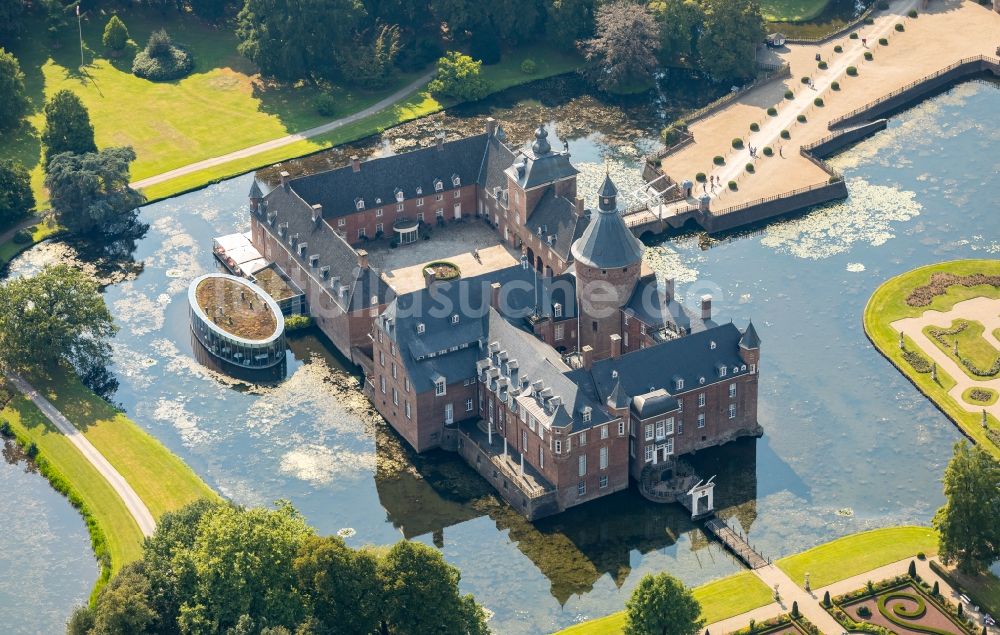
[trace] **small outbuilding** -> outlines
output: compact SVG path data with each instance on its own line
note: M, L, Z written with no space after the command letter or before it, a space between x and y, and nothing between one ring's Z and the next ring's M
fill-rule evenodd
M768 34L765 41L767 46L771 48L779 48L785 46L786 40L785 34L780 33L774 33Z

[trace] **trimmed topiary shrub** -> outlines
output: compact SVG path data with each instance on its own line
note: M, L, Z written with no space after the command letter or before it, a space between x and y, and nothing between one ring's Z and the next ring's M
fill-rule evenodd
M818 106L819 107L823 107L824 105L824 101L822 98L818 97L814 99L814 105Z
M796 118L799 123L805 123L807 120L806 116L803 114L799 114Z
M828 69L828 65L826 61L821 60L818 64L818 68L822 70Z
M732 180L728 182L728 188L733 191L737 190L737 182Z
M808 84L810 80L811 79L807 76L803 76L802 78L801 76L801 83L806 84Z
M719 155L716 155L713 159L713 163L716 165L722 165L726 162L725 161L723 157Z
M154 81L167 81L181 78L189 74L194 69L194 60L192 55L184 48L172 42L170 37L163 28L152 33L145 49L135 56L132 66L132 73L138 77Z
M854 40L858 39L859 36L858 36L857 32L852 32L849 37L849 38Z
M898 32L903 32L905 29L903 24L901 23L897 23L894 28Z
M869 25L873 25L874 23L874 19L870 17L868 17L863 19L864 24Z
M839 91L840 89L840 85L838 81L833 81L831 84L831 89L835 91Z
M521 68L522 73L530 75L535 73L537 70L537 66L533 59L528 58L523 61L520 68Z
M788 130L782 130L780 134L781 138L784 139L790 139L790 134Z
M742 149L744 146L743 140L740 138L734 138L731 140L731 144L734 149Z
M843 47L840 45L836 45L834 48L834 52L837 53L842 53L843 51Z
M831 607L831 599L829 591L826 591L824 594L823 601L823 605L828 608Z
M911 560L908 567L908 575L915 578L916 576L916 568L915 561Z
M926 556L924 552L921 551L916 554L917 559L921 560L925 560L926 558Z
M756 132L760 131L759 130L759 126L756 122L752 122L749 127L751 131Z
M767 114L772 117L777 115L777 109L773 107L769 107L767 110Z
M784 97L789 100L793 99L794 95L792 91L790 90L786 90L784 94Z
M857 613L860 618L867 619L871 618L872 614L871 610L866 606L862 606L857 609Z
M746 171L749 173L754 173L755 169L754 164L752 163L747 163L745 166Z
M911 18L915 18L919 15L918 14L917 10L913 9L912 9L908 12L907 16Z
M935 596L938 596L940 592L939 589L939 585L938 581L935 580L931 593Z
M888 46L889 42L888 42L887 38L880 38L878 41L880 46Z
M765 146L762 151L765 156L769 157L773 156L773 151L771 147L769 146Z
M705 173L703 172L698 172L696 175L695 180L700 183L702 183L706 182L707 178Z
M314 106L318 114L324 117L332 117L336 115L337 111L337 101L335 97L328 93L320 93L314 100Z
M873 53L869 51L865 51L867 52L864 52L864 59L867 61L872 61L873 59Z
M846 70L846 74L849 76L857 76L858 72L855 66L848 66Z

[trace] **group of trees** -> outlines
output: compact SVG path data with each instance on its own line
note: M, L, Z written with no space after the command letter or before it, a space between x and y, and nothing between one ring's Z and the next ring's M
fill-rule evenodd
M163 517L144 546L142 559L127 566L101 591L92 607L80 607L67 624L70 635L210 634L216 633L276 635L429 634L486 635L486 614L471 596L458 593L459 571L447 563L435 548L404 540L391 547L351 549L337 536L318 537L289 503L280 503L276 509L244 508L227 503L202 500Z
M934 525L940 535L939 554L946 561L956 562L960 570L973 574L980 573L1000 558L1000 463L987 452L977 446L971 446L963 441L955 445L954 455L945 471L944 478L944 492L948 502L935 514Z

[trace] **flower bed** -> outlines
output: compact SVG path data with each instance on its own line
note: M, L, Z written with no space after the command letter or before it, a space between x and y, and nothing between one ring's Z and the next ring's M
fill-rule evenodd
M460 270L458 266L453 263L445 261L436 261L427 264L426 267L432 269L435 275L435 279L440 281L457 279L460 275Z
M932 274L928 284L913 289L906 299L906 303L910 306L918 307L929 305L936 296L946 294L950 286L959 285L970 287L988 285L1000 289L1000 276L980 274L961 275L940 272Z
M875 584L869 583L868 587L841 596L833 599L833 606L826 610L848 631L873 633L877 635L972 635L974 631L967 620L958 616L957 609L946 600L933 594L930 588L918 578L902 576Z

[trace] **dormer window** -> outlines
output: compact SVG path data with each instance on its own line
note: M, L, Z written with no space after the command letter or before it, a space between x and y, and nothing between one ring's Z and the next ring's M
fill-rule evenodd
M458 324L459 322L459 316L458 314L454 314L451 318L451 323L454 324Z
M298 250L300 257L304 257L306 253L308 247L307 243L302 243L298 245Z
M422 187L417 187L416 190L416 194L418 195L422 195Z
M416 330L418 334L423 334L425 331L425 324L423 323L418 323L416 327Z
M684 379L680 377L675 377L674 380L675 391L679 391L684 389Z
M330 271L330 267L328 266L323 266L320 270L320 274L322 279L328 279L329 277Z
M358 197L355 201L357 211L358 210L362 210L365 208L365 204L363 199Z
M715 350L717 346L715 341L710 341L710 348L711 350Z
M402 202L404 199L404 193L401 189L397 188L395 191L395 197L397 202Z
M440 377L435 380L435 396L442 396L446 394L446 381L444 377Z
M589 423L592 419L592 411L590 407L585 407L582 412L582 419L584 423Z
M461 185L461 181L460 177L456 174L452 176L452 183L454 187L458 187Z
M556 319L562 317L563 313L563 306L559 303L555 303L553 306L553 315Z
M317 267L318 265L319 259L319 255L318 254L314 254L309 256L309 262L311 267Z
M726 377L727 373L727 367L723 365L719 367L719 373L720 377Z
M436 192L442 191L443 189L443 183L441 179L435 179L434 182L434 188Z

